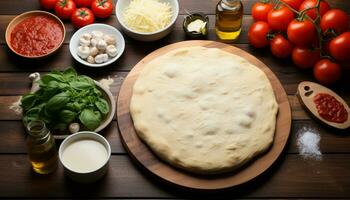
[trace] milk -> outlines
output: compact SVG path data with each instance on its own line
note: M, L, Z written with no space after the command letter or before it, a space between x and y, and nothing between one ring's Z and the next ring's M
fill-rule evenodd
M103 166L106 162L108 158L107 150L104 145L99 142L95 140L89 139L82 139L73 142L66 147L63 151L62 156L62 160L65 165L71 170L76 172L85 173L91 172L96 170Z

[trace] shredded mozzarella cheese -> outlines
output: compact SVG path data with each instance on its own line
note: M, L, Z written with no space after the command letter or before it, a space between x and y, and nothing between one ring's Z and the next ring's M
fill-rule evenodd
M163 3L156 0L132 0L129 5L126 9L123 14L124 21L127 26L131 29L139 32L146 33L150 33L155 32L167 26L171 21L172 15L172 11L171 7L169 3Z

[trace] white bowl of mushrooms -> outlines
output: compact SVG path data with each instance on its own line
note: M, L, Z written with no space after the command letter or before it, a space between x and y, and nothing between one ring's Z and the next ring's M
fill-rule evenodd
M99 67L106 66L116 61L122 54L124 50L125 46L125 42L123 37L121 33L115 28L109 25L103 24L92 24L82 28L75 32L70 41L69 47L71 55L73 56L75 60L87 66L94 67Z

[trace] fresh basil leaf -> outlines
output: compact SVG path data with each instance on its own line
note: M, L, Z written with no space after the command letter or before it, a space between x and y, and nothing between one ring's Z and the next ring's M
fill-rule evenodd
M93 86L95 86L94 80L87 76L83 75L80 76L76 79L78 80L76 81L88 83L89 84Z
M59 115L59 117L61 120L62 121L68 124L72 122L76 118L77 114L74 112L70 110L62 110Z
M68 103L70 99L68 94L64 92L63 92L54 96L48 101L46 105L46 109L49 111L55 111L59 110L65 106Z
M84 109L80 114L79 118L81 122L87 129L92 131L94 130L100 125L101 121L100 116L93 111L89 109Z
M37 99L35 94L30 94L32 93L25 95L24 95L21 100L21 105L23 109L23 110L27 110L34 106L36 101L36 99Z
M54 81L61 82L65 82L65 80L63 76L59 74L53 74L52 72L50 73L49 73L41 77L41 82L45 84L49 84L49 82Z
M65 83L58 83L57 87L62 90L68 90L69 88L69 84Z
M102 95L101 91L99 89L95 88L93 90L94 94L98 97L101 97Z
M63 76L65 79L70 81L75 79L77 77L77 73L74 68L69 68L67 69L63 72Z
M49 88L58 88L58 87L60 83L57 81L53 80L49 82L45 85Z
M78 112L80 112L82 109L83 105L77 102L74 102L73 105L73 109Z
M70 82L69 85L73 88L77 90L87 90L93 87L93 85L91 85L91 84L87 82L73 81L74 82Z
M25 124L26 124L34 120L40 119L39 118L39 114L41 110L40 108L36 107L29 109L25 114L23 120Z
M103 98L99 98L99 100L95 102L95 104L98 109L101 113L105 115L108 114L109 110L109 106L108 102L104 99Z
M50 99L59 92L59 88L46 88L44 91L43 89L40 96L40 100L41 99L45 101L48 101L46 100Z

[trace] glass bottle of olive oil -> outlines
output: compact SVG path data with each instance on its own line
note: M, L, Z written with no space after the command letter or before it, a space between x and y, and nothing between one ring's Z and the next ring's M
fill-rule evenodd
M49 130L46 127L44 121L31 121L27 126L27 131L28 133L26 141L29 157L34 171L40 174L47 174L53 172L56 168L58 163L56 146L55 145L55 141Z
M220 0L216 8L216 22L215 26L216 30L216 34L220 40L226 41L230 42L236 40L240 34L241 30L243 13L243 5L241 1L242 0Z

